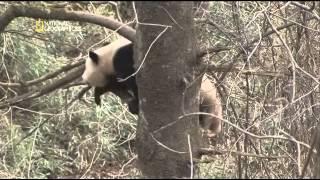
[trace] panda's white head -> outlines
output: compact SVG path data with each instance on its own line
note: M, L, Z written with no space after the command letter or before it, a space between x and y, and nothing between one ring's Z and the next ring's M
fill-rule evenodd
M89 55L87 59L86 60L84 73L82 74L82 78L85 83L87 83L92 86L97 87L101 87L105 86L108 82L108 76L111 76L115 74L114 65L114 57L118 50L122 47L131 43L130 41L124 38L121 38L109 44L94 51L89 51Z

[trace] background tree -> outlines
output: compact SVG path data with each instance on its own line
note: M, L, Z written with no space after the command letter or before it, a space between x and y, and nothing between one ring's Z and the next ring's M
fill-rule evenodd
M312 145L312 149L314 146L315 150L316 148L317 154L313 156L314 158L312 159L316 162L315 163L313 174L313 178L317 178L316 179L320 178L320 152L319 154L320 150L320 129L318 124L318 127L315 132L313 138ZM310 153L309 151L310 155L310 157L309 155L307 161L310 161L312 156L311 154L313 154L311 150Z

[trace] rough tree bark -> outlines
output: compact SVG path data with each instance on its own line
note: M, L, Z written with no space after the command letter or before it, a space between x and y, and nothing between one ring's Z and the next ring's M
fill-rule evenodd
M197 115L185 117L179 120L179 117L185 114L199 111L199 89L201 81L201 77L197 79L198 75L196 59L196 44L192 11L193 2L170 2L166 1L160 2L144 1L146 2L136 2L137 15L139 23L137 27L135 56L137 67L141 64L147 52L147 56L137 76L140 104L140 110L137 133L137 141L138 165L144 176L151 178L174 178L190 177L192 169L193 171L189 150L191 150L192 157L197 157L198 151L200 144L200 135ZM162 26L141 24L146 23L159 24L171 26L165 31L166 27ZM189 149L188 140L188 134L191 142L191 149ZM151 45L152 43L162 32L162 35ZM150 44L152 47L149 51Z

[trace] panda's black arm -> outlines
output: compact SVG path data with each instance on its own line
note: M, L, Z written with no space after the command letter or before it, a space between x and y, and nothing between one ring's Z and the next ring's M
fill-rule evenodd
M134 96L128 103L128 107L130 112L133 114L138 114L139 112L139 104L137 96ZM95 103L100 106L101 104L101 100L100 96L104 94L106 92L110 90L111 89L105 88L107 87L101 88L97 87L94 89L94 93ZM123 92L121 91L113 91L115 92ZM118 93L116 94L120 95Z

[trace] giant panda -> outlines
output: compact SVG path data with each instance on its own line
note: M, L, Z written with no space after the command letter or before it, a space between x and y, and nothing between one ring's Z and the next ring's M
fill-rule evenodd
M200 103L199 111L202 112L211 114L215 115L215 117L207 115L200 114L199 119L200 126L202 127L204 134L206 134L210 138L215 136L219 133L221 132L222 124L221 120L222 118L222 106L219 98L217 95L217 90L213 83L210 80L205 74L202 79L202 81L200 89Z
M128 40L124 38L121 38L109 44L94 51L89 51L89 55L85 63L85 69L82 75L83 81L94 87L94 95L96 104L100 105L100 96L106 92L112 92L116 95L120 97L124 102L128 103L129 111L134 114L138 114L139 111L137 86L135 80L135 76L133 76L124 81L120 82L119 79L123 79L129 76L134 73L133 48L133 44Z
M133 55L133 44L128 40L124 38L121 38L105 46L94 51L89 51L89 56L85 64L85 70L82 76L82 80L95 88L94 92L95 102L100 106L100 96L107 92L112 92L122 100L128 104L129 110L132 114L139 114L139 102L138 91L135 76L131 77L125 81L121 82L118 81L119 78L123 79L135 73ZM199 121L200 125L208 137L213 137L221 131L222 107L216 93L216 89L205 74L202 79L202 82L200 90L200 104L199 108L200 112L213 113L216 117L205 115L199 115Z

